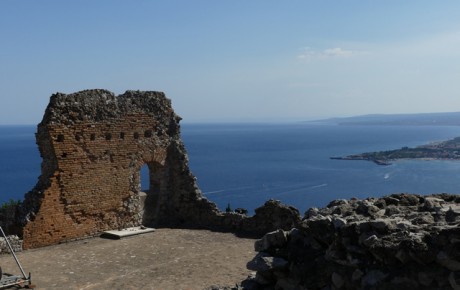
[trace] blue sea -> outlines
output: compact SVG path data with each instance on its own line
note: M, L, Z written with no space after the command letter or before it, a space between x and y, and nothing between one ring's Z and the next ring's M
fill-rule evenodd
M448 126L357 126L322 125L306 123L278 124L190 124L184 123L182 127L182 137L189 155L190 167L204 195L224 210L229 203L232 208L242 207L252 211L271 198L276 199L299 208L302 212L311 207L325 206L332 199L343 198L377 196L403 192L426 194L446 192L451 193L460 193L460 161L426 161L404 160L395 162L389 166L379 166L371 162L355 161L331 160L330 156L342 156L364 152L396 149L405 146L411 147L449 139L460 136L460 127ZM35 126L0 126L0 203L12 199L22 199L25 193L34 187L40 172L41 159L35 141ZM143 189L148 181L143 169Z

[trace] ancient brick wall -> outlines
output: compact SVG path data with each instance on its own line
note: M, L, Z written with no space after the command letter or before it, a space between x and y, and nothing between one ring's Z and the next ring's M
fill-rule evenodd
M151 225L164 223L195 222L199 223L200 215L199 209L204 207L207 213L217 212L215 205L202 198L188 167L188 162L184 147L179 136L179 117L173 112L170 101L163 93L131 91L119 96L104 90L89 90L67 95L58 93L52 96L42 121L38 126L36 137L42 158L42 174L36 187L26 195L23 212L23 236L25 248L38 247L97 234L105 230L121 228L143 224ZM146 195L140 192L140 169L144 164L148 164L150 175L150 188Z

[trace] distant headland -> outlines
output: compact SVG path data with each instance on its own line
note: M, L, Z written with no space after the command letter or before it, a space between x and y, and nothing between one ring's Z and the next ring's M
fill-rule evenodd
M431 113L409 114L374 114L340 118L334 118L312 121L308 122L314 124L328 124L354 126L460 126L460 112L446 112L444 113ZM407 159L444 160L460 160L460 137L458 137L447 141L431 143L413 148L405 147L398 149L385 151L371 152L356 154L340 157L330 157L331 159L340 160L362 160L371 161L379 165L391 165L391 161Z
M430 113L408 114L373 114L339 118L334 118L311 121L308 123L345 125L357 125L380 126L460 126L460 112L446 112L444 113Z
M342 160L362 160L371 161L379 165L391 165L391 161L404 159L447 160L460 160L460 137L458 137L447 141L431 143L426 145L419 146L414 148L404 147L400 149L384 151L363 153L341 157L331 157L331 159Z

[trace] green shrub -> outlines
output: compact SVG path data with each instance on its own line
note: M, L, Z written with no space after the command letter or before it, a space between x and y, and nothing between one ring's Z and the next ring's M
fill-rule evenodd
M0 209L4 209L3 210L14 207L17 207L21 202L20 200L10 199L9 201L5 202L2 204L1 203Z

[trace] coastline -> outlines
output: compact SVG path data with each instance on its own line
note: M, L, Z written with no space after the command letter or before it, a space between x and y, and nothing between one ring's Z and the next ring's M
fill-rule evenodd
M415 147L416 148L403 147L399 149L383 151L372 152L350 155L343 157L330 157L330 159L339 160L360 160L371 161L379 165L385 166L390 165L392 161L401 160L414 160L412 159L421 160L460 160L460 136L446 141L436 142L432 142L428 144Z
M436 158L432 157L412 158L402 158L383 160L379 160L360 158L355 158L348 156L344 157L330 157L331 160L336 160L357 161L370 161L378 165L383 166L389 166L393 164L393 162L395 162L407 160L430 161L446 161L459 162L460 160L459 158L455 159L451 158Z
M377 164L377 165L386 166L393 165L390 162L376 159L355 158L354 158L350 156L345 156L347 157L330 157L331 160L347 160L364 161L371 161ZM397 160L392 160L395 161Z

